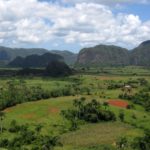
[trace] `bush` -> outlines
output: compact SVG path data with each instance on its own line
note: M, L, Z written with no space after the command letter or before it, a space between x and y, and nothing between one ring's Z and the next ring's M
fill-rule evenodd
M150 130L147 131L146 129L144 136L143 137L139 137L135 138L132 144L131 145L133 149L142 150L150 150Z
M121 122L124 122L125 115L123 111L120 111L119 113L119 117Z
M82 120L88 122L94 123L102 121L114 121L116 120L116 116L115 115L112 111L106 110L102 108L100 103L94 99L90 102L89 103L85 103L85 98L81 98L80 100L74 100L73 104L74 108L72 109L62 111L62 113L61 114L67 119L71 121L71 120L75 120L77 118L78 120Z
M122 150L127 148L128 146L128 142L126 137L120 137L117 141L116 143L117 149L121 149Z
M79 90L80 93L80 89L78 89L78 91L71 85L71 87L69 86L64 87L66 88L57 89L51 90L53 91L44 90L40 85L27 87L25 82L21 80L10 80L6 85L5 89L2 89L0 95L0 110L2 110L8 107L14 106L14 105L30 101L35 101L43 99L52 98L50 97L55 97L66 96L75 95Z
M9 131L9 132L16 133L14 132L19 132L20 130L20 126L18 126L16 120L12 120L10 124Z
M59 137L51 135L52 136L44 135L44 136L40 134L41 126L38 126L34 129L36 130L30 130L28 129L28 125L23 125L19 126L19 132L15 135L17 136L12 137L11 140L5 139L0 139L0 148L5 148L9 150L27 150L32 146L31 150L40 149L48 149L52 150L54 147L58 145L58 146L62 145L59 141ZM15 120L14 119L11 123L11 126L14 128L10 128L13 130L14 133L14 129L16 132L16 128L14 127L18 126ZM37 133L38 131L38 135Z

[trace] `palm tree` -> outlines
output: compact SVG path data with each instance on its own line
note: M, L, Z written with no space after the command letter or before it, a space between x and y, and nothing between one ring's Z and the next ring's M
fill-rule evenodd
M109 103L108 102L104 102L103 105L105 108L106 109L109 105Z
M39 134L41 131L43 126L40 124L38 124L35 128L36 133Z
M82 110L83 111L85 99L84 97L80 98L79 100L77 99L74 100L73 105L77 108L78 118L80 118L80 114Z
M0 112L0 130L2 134L3 130L3 123L2 123L5 116L5 113L1 111Z
M42 136L41 139L40 144L43 150L53 150L55 146L61 146L63 145L59 142L59 138L56 136L51 136L53 137L49 136Z

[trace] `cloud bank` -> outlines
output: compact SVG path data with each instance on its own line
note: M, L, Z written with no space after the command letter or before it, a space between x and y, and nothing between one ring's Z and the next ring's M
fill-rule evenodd
M134 3L149 4L150 2L150 0L61 0L66 3L70 3L70 2L75 4L76 3L84 3L82 2L88 3L92 3L90 2L94 3L105 4L109 5L114 4L118 4L116 3L121 4Z
M148 39L150 34L150 21L142 22L138 16L131 14L120 14L114 15L109 6L103 5L99 3L94 3L102 0L94 0L87 4L88 0L83 0L83 3L76 3L73 5L67 7L58 3L42 2L35 0L27 0L23 1L19 0L0 0L0 44L19 45L20 43L25 44L36 44L48 42L50 43L55 40L58 41L60 40L67 44L68 43L79 43L82 47L91 45L90 46L102 43L109 44L114 44L126 47L133 47L143 41Z

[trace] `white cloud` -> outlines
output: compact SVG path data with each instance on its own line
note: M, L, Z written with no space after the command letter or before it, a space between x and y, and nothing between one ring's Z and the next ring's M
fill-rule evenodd
M114 15L109 7L104 5L93 3L78 3L72 6L68 7L63 6L55 3L41 2L34 0L27 0L23 1L17 0L0 0L0 43L12 45L23 43L37 44L54 41L64 41L67 43L78 43L82 46L94 45L99 43L110 44L115 44L127 47L131 47L135 46L141 42L148 39L150 34L150 21L142 22L138 16L131 14L120 14Z
M75 4L78 3L84 3L82 2L89 3L94 3L105 4L110 5L115 4L119 4L134 3L139 3L146 4L150 3L150 0L61 0L65 3L70 3L70 2Z

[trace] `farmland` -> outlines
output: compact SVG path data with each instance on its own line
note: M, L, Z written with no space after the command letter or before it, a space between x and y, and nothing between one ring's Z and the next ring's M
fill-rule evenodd
M22 80L29 89L34 86L40 86L40 88L48 93L55 92L55 94L50 94L47 98L20 102L11 107L6 108L2 111L6 114L5 115L3 122L4 131L0 135L1 140L6 138L10 140L14 138L18 133L13 133L9 132L10 125L12 120L16 120L18 125L23 125L27 124L30 130L32 130L38 125L42 126L40 135L52 135L59 136L59 139L63 146L57 146L53 149L58 150L102 150L106 147L112 149L116 149L116 143L119 138L123 136L127 137L130 142L136 137L144 135L144 129L150 129L150 120L149 111L145 111L145 105L128 98L144 90L149 93L150 78L149 76L150 72L148 69L128 67L124 69L118 68L109 69L107 68L103 68L103 73L98 73L96 69L85 70L80 73L73 75L69 77L55 78L43 77L4 77L0 79L0 86L6 88L7 88L8 81L18 81ZM109 122L102 121L95 123L86 122L82 120L78 121L78 129L70 131L69 129L70 125L69 121L61 115L61 110L73 109L73 105L74 99L79 99L84 98L86 103L87 103L94 99L101 104L101 107L114 113L116 117L116 121L107 121ZM109 104L111 100L118 100L123 102L129 105L129 108L116 106ZM122 87L125 85L130 85L133 89L129 91L125 91ZM123 112L124 116L123 121L119 118L120 112ZM125 92L129 97L123 97ZM108 103L108 106L105 106L104 103ZM27 148L31 149L32 144ZM67 89L65 93L63 89ZM127 70L126 72L123 70Z

